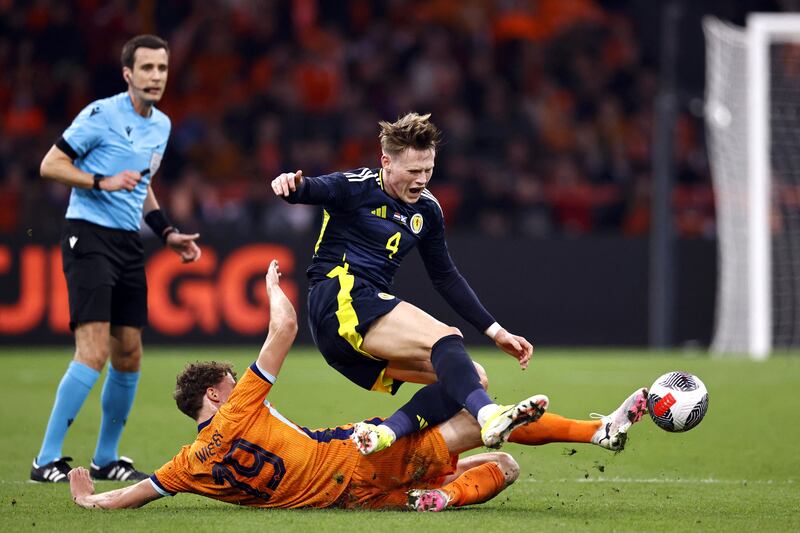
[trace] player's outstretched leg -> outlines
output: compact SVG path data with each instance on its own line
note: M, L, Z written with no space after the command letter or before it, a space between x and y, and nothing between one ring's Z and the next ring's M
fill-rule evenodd
M601 424L592 438L592 443L613 451L623 451L627 440L627 433L630 427L641 419L647 411L647 398L648 392L646 388L641 388L632 393L615 411L608 415L602 415L593 413L589 416L601 419Z
M476 418L482 429L481 436L485 445L490 448L500 448L514 428L526 423L534 422L543 414L547 406L547 396L535 396L513 405L502 406L493 402L480 382L475 366L469 357L464 346L463 339L459 334L453 334L440 338L433 346L431 352L431 362L438 378L449 396Z
M374 437L356 434L353 439L362 454L370 454L387 448L398 438L417 432L426 427L433 427L449 419L461 410L463 407L449 397L439 381L420 388L406 404L375 428L362 424L360 429L361 433L372 431L378 432ZM378 446L363 446L363 442L373 442Z
M512 456L501 452L476 454L458 461L457 471L464 471L454 479L438 489L412 490L408 492L408 507L417 511L437 512L449 507L459 507L483 503L493 498L510 485L515 482L519 475L519 466Z
M481 426L481 438L485 446L492 448L500 448L514 429L522 425L537 421L545 412L549 403L548 397L544 395L535 395L514 405L498 406L487 406L486 409L492 409L487 414L482 411L478 413L478 422Z

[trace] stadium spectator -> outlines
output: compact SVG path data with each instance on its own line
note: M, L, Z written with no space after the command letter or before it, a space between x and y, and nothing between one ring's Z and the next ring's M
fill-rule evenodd
M270 309L269 333L256 360L237 384L230 364L213 362L189 364L177 378L175 397L178 408L198 424L198 437L146 480L125 488L96 494L87 469L77 468L68 473L73 502L88 509L138 508L156 499L184 491L239 505L281 508L314 508L411 509L419 511L436 511L489 501L517 479L520 469L513 457L501 452L479 454L459 459L458 454L481 446L480 427L464 411L438 426L405 437L388 450L362 458L354 442L365 437L361 424L314 430L299 426L284 417L267 398L297 333L297 314L280 287L278 264L272 260L265 280ZM573 420L545 413L538 422L519 427L512 435L513 441L535 446L557 441L592 443L613 451L623 450L629 428L645 414L647 389L638 389L610 415L591 421ZM538 396L545 405L548 399Z
M40 451L33 461L30 478L40 482L64 482L69 469L68 458L62 456L62 444L69 428L109 358L111 362L101 396L102 419L91 471L93 478L125 481L142 479L146 476L134 468L131 460L118 455L118 444L135 396L142 355L141 331L147 320L147 291L142 243L138 234L142 215L153 230L186 263L200 258L200 250L194 241L200 236L180 233L161 211L150 183L165 151L170 129L170 119L155 107L166 89L169 52L168 44L156 35L139 35L125 44L121 53L122 73L128 85L128 91L88 104L41 161L41 176L72 187L61 243L64 270L69 294L70 325L75 337L75 355L59 385Z
M652 61L642 52L633 11L625 2L539 0L535 2L432 2L417 0L370 4L356 0L337 2L229 2L214 0L198 3L155 3L38 2L10 7L0 23L0 64L7 75L0 79L0 170L21 154L45 152L60 125L71 119L88 99L117 91L113 52L125 36L157 30L173 41L172 68L182 73L161 106L173 120L174 138L165 165L167 185L179 179L184 167L196 167L203 182L215 188L238 184L225 193L228 215L220 220L200 213L190 227L207 231L247 228L251 220L269 219L276 204L246 196L261 173L250 166L308 167L306 151L309 142L330 158L321 167L351 168L373 155L374 123L416 109L432 112L449 134L445 142L460 147L442 152L434 193L441 197L444 209L456 212L449 229L539 235L574 234L576 225L556 204L561 195L538 194L534 218L527 204L512 198L522 179L546 192L553 158L571 160L589 193L610 199L606 204L589 207L580 232L640 235L648 229L650 187L634 193L633 175L651 181L652 114L656 82ZM714 212L711 197L701 120L683 109L677 134L682 181L689 178L699 204L674 201L675 220L682 235L713 234ZM493 172L521 138L532 155L518 171L505 174L501 197ZM20 231L20 219L31 218L33 232L53 232L45 217L29 217L19 209L1 231ZM22 160L25 189L47 187L35 179L38 161ZM276 236L274 224L257 224L247 230L254 236ZM476 208L474 201L490 195L495 204ZM450 171L463 167L465 156L471 169L469 176ZM296 224L291 231L310 233L310 225ZM630 218L643 218L644 224L625 225ZM456 114L460 129L446 124ZM263 120L272 121L272 132L264 131ZM695 222L681 223L685 210ZM174 189L164 187L165 204Z

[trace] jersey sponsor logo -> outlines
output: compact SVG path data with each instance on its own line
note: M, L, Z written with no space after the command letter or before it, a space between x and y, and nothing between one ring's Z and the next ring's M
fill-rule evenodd
M380 292L376 294L380 299L387 300L391 300L395 299L395 296L387 293L381 292Z
M407 225L407 217L398 212L395 212L392 217L392 220L403 225Z
M99 113L100 113L101 109L100 106L97 106L93 108L90 113L90 117L91 117Z
M410 222L410 227L411 231L415 234L419 234L423 226L424 221L422 215L417 213L411 217Z
M77 243L78 237L75 236L71 236L69 239L70 248L73 249L76 243Z
M161 162L163 157L161 153L153 151L150 159L149 168L151 179L155 174L160 167Z

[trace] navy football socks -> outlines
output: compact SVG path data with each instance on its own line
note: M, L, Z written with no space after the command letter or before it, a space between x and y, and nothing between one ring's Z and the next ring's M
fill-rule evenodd
M483 407L494 403L483 388L473 362L467 353L461 335L450 335L442 338L433 345L431 353L431 359L438 381L442 384L447 395L460 405L464 407L476 418L479 410Z
M415 393L410 400L391 416L382 423L394 431L397 438L416 432L429 426L434 426L449 419L461 410L462 406L449 397L446 393L441 383L437 382L426 386Z
M483 388L473 363L464 346L462 337L458 335L449 335L436 342L432 348L431 359L438 381L422 388L404 405L382 423L393 431L397 438L446 421L465 407L476 419L478 411L483 407L494 403Z

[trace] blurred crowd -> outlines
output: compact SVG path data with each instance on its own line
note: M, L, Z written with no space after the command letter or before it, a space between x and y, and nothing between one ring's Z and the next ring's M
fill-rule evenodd
M657 67L643 58L635 23L622 1L580 0L225 0L191 1L0 0L0 189L0 234L58 231L68 198L68 188L38 177L40 158L87 103L125 90L118 57L123 42L137 33L157 33L171 43L170 76L161 109L173 119L170 144L154 183L160 202L181 230L266 237L317 231L317 210L287 205L273 197L265 183L280 172L301 169L310 176L379 163L378 120L392 120L408 111L429 112L444 134L430 188L443 205L449 230L532 237L588 234L645 235L649 230L654 102L659 87ZM681 109L675 133L675 190L672 201L678 233L687 237L714 236L714 208L701 119Z

